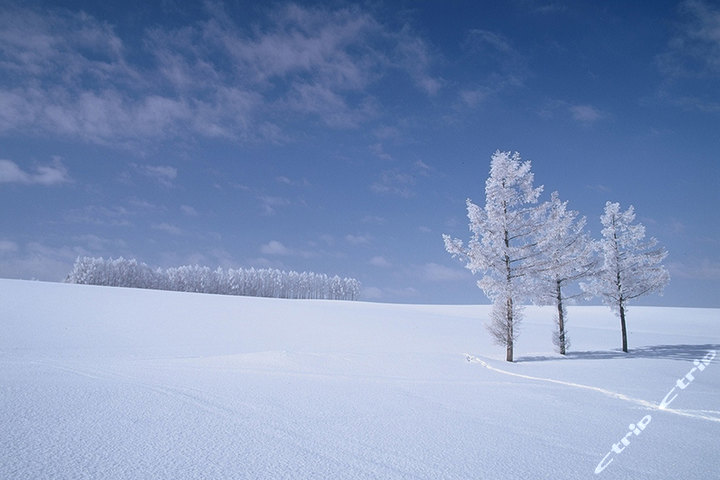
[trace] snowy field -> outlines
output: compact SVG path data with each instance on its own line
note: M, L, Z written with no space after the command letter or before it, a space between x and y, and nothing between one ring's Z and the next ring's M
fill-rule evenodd
M713 350L720 354L720 309L634 307L628 313L630 354L621 354L619 320L605 307L569 307L569 330L573 345L567 359L551 353L552 308L528 308L516 349L516 364L504 362L504 349L493 345L482 325L487 320L488 306L426 306L217 296L7 280L0 280L0 479L580 479L708 479L720 476L720 356L711 360Z

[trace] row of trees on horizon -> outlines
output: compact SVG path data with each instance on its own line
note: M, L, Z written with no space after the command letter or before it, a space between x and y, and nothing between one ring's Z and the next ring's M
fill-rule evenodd
M633 206L622 212L619 203L607 202L601 220L603 227L600 240L593 240L585 230L586 219L568 208L555 191L547 202L538 202L544 187L533 187L534 176L529 161L523 162L518 153L496 151L492 156L490 174L486 182L484 208L467 199L467 213L471 235L469 242L443 235L446 250L454 257L461 259L470 271L483 275L477 284L493 303L488 330L498 345L506 346L506 361L513 361L513 349L522 315L522 302L557 306L556 328L552 338L560 354L565 354L569 345L566 326L567 318L565 307L568 299L575 296L598 297L620 317L623 351L627 353L626 307L631 300L650 293L661 291L669 283L669 273L662 263L668 253L652 238L645 240L645 226L635 222ZM581 288L573 295L567 295L568 287L574 283Z
M361 284L357 279L309 272L284 271L275 269L219 269L213 270L206 266L190 265L164 269L151 267L134 259L79 257L75 262L73 268L66 278L64 282L79 284L150 289L216 294L280 298L305 299L358 300Z

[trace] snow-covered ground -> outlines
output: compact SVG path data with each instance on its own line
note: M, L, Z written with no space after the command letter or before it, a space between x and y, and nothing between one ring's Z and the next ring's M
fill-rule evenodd
M396 479L716 479L720 469L720 309L631 307L628 316L631 354L621 354L618 319L604 307L569 307L569 330L573 345L567 359L551 353L552 309L529 307L516 350L517 363L505 363L503 349L493 345L482 325L487 320L488 306L427 306L231 297L20 281L0 280L0 479L84 478L91 479L391 478ZM714 350L719 356L691 372L694 360L709 359Z

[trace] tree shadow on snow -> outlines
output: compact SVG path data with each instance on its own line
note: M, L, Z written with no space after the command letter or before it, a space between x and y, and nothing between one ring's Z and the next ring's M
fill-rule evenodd
M696 345L681 344L677 345L664 345L646 346L635 348L630 348L628 354L619 349L600 351L589 351L569 352L564 356L559 355L553 356L526 356L518 358L516 362L530 362L556 360L593 360L639 358L667 359L671 360L690 361L704 357L709 350L720 351L720 344L708 344Z

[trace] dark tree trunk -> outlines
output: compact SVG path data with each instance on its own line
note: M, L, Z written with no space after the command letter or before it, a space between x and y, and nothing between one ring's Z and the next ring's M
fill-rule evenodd
M508 297L506 301L506 306L507 310L506 314L507 330L506 357L506 361L513 362L513 353L514 333L513 331L514 327L513 302L511 297Z
M513 302L512 297L508 296L506 299L506 333L507 337L506 342L506 361L513 362L514 322ZM506 252L504 256L506 272L506 280L508 291L511 291L510 287L512 282L512 275L510 259ZM509 249L510 244L509 239L509 232L505 228L504 235L504 242L506 249ZM503 202L504 215L507 219L507 207Z
M562 303L561 282L557 281L556 285L557 289L557 298L558 320L558 333L559 352L562 356L566 354L566 345L564 323L563 307Z
M619 310L621 323L622 339L622 348L623 352L628 353L627 339L627 335L624 304L622 298L619 303Z

